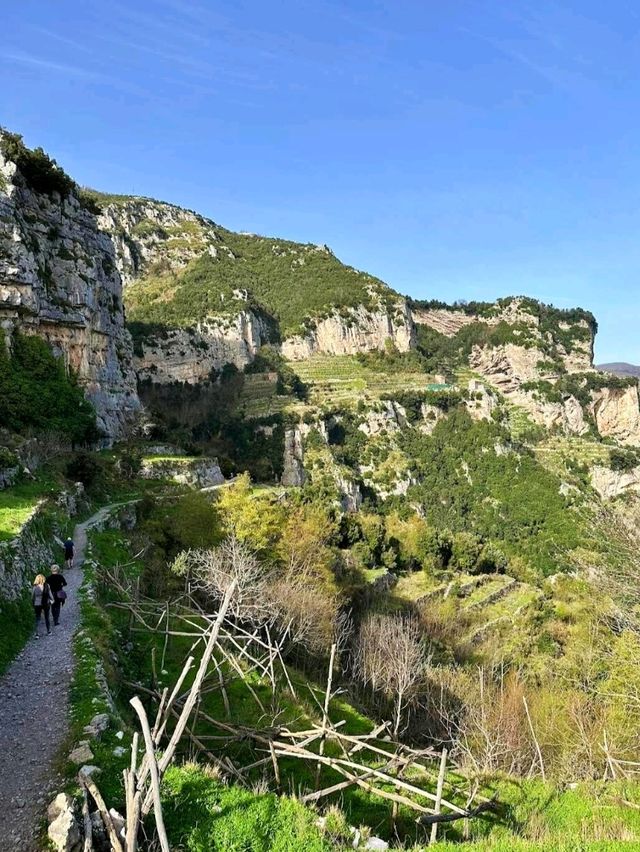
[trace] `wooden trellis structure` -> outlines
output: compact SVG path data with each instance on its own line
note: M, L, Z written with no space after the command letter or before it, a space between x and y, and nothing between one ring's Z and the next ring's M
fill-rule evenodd
M207 614L191 596L184 595L169 604L143 598L106 571L103 576L122 596L122 600L107 605L128 613L129 629L163 636L161 668L173 637L193 640L181 674L171 690L158 688L155 655L153 685L127 684L131 689L156 702L155 722L151 727L139 696L130 701L139 718L145 755L138 761L139 734L134 735L130 768L124 774L126 797L126 842L120 843L94 781L81 777L87 795L94 799L116 852L137 852L142 820L153 810L161 849L168 850L160 802L160 780L184 738L224 775L238 783L249 783L251 773L259 768L273 776L274 789L283 789L283 762L298 760L315 769L315 786L297 793L303 803L315 803L353 787L390 803L394 821L401 807L413 812L417 822L431 827L430 838L433 843L439 823L470 819L495 807L495 802L478 795L478 785L447 781L447 770L452 768L445 750L416 749L390 738L388 723L381 723L368 733L357 735L344 732L345 719L331 719L336 649L333 645L327 681L322 701L308 688L319 718L301 731L278 723L275 696L284 687L296 698L296 685L282 655L288 632L282 629L274 639L272 625L246 626L227 616L236 586L231 583L216 615ZM266 723L253 727L234 723L228 687L240 679ZM220 694L227 718L215 718L202 708L202 698L214 691ZM230 759L233 744L250 743L255 753L250 763ZM274 699L269 709L252 684L256 677L269 687ZM199 661L191 687L185 689L186 678L193 670L200 647ZM323 768L334 774L331 782L322 784Z

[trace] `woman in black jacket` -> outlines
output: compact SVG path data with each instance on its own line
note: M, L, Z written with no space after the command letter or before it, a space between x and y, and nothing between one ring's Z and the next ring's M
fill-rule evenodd
M54 626L59 624L60 611L65 601L67 596L63 589L67 584L66 580L58 565L51 565L51 573L46 582L50 589L53 596L52 610Z

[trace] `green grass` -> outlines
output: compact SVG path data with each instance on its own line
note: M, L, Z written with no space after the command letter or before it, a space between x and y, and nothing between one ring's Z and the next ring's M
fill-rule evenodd
M293 799L271 793L255 793L237 786L226 786L199 765L172 766L166 774L163 786L163 812L168 833L173 844L191 852L303 852L329 852L333 847L316 826L314 813Z
M26 592L15 601L0 600L0 675L4 673L15 657L21 650L34 629L34 613L29 594Z
M41 502L59 493L62 487L61 483L55 479L55 471L44 469L39 472L36 480L25 482L20 482L0 492L0 542L13 539L33 514Z
M429 593L442 584L441 581L437 580L433 575L425 571L420 570L406 574L400 578L393 591L394 596L406 602L410 602L415 601ZM443 590L447 586L443 585Z
M42 499L42 495L17 493L12 488L10 493L0 491L0 541L5 541L13 539L35 512Z

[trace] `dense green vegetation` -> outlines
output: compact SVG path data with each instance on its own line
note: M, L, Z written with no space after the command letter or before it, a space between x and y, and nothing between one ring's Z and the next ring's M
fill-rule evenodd
M286 337L312 325L317 319L328 314L336 307L348 322L351 309L361 305L375 309L380 301L394 312L395 295L380 280L344 265L326 248L251 235L239 234L214 226L223 245L214 257L207 253L192 261L184 271L170 272L160 261L127 290L127 308L130 321L172 326L188 326L209 316L234 314L249 305L273 320L280 335ZM248 302L238 296L238 292L247 293Z
M35 192L50 195L55 192L59 193L63 198L75 191L75 183L53 159L49 157L41 147L32 150L26 147L21 136L10 132L0 127L0 150L4 158L14 162L18 168L27 186Z
M5 340L0 347L0 425L13 431L24 433L30 430L56 433L74 443L81 443L93 440L97 437L95 414L92 406L86 399L74 376L66 372L63 361L55 358L46 342L40 338L25 336L16 332L11 341L11 351L7 352Z
M540 466L533 455L509 446L509 435L500 425L484 421L473 423L466 412L453 412L437 424L431 437L412 432L402 436L401 446L414 463L419 477L419 483L409 489L408 498L420 502L428 520L436 526L458 531L473 532L504 547L507 551L525 558L536 570L546 574L554 573L563 562L562 554L582 543L578 518L571 513L567 499L559 494L559 480ZM499 454L495 449L496 444L503 447Z
M541 466L532 453L523 446L513 445L506 427L494 421L473 421L465 410L459 407L460 396L445 391L400 395L397 400L405 406L410 419L419 420L419 407L424 401L448 411L448 415L436 424L430 436L414 428L403 430L396 437L397 445L408 461L416 484L410 485L406 498L393 497L385 502L386 512L419 504L426 520L437 530L442 530L450 537L452 533L473 534L467 545L477 549L476 559L463 567L470 571L478 560L480 570L494 570L501 558L489 559L487 549L480 559L483 543L492 543L497 549L522 559L542 575L552 573L564 564L564 554L582 543L579 518L570 509L571 501L561 495L559 478ZM374 450L358 427L357 417L341 416L339 426L329 432L329 441L336 460L352 468L359 481L358 466L368 460ZM448 564L448 555L440 564Z

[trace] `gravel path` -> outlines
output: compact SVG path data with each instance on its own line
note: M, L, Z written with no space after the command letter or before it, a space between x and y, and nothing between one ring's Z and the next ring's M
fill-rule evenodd
M74 529L75 564L73 569L65 572L68 597L61 612L60 623L48 636L42 621L39 639L31 638L0 681L0 852L28 852L39 849L36 839L44 811L59 783L53 764L68 728L68 694L74 666L72 640L80 618L78 593L83 577L82 567L87 541L87 529L107 517L114 506L107 506Z

